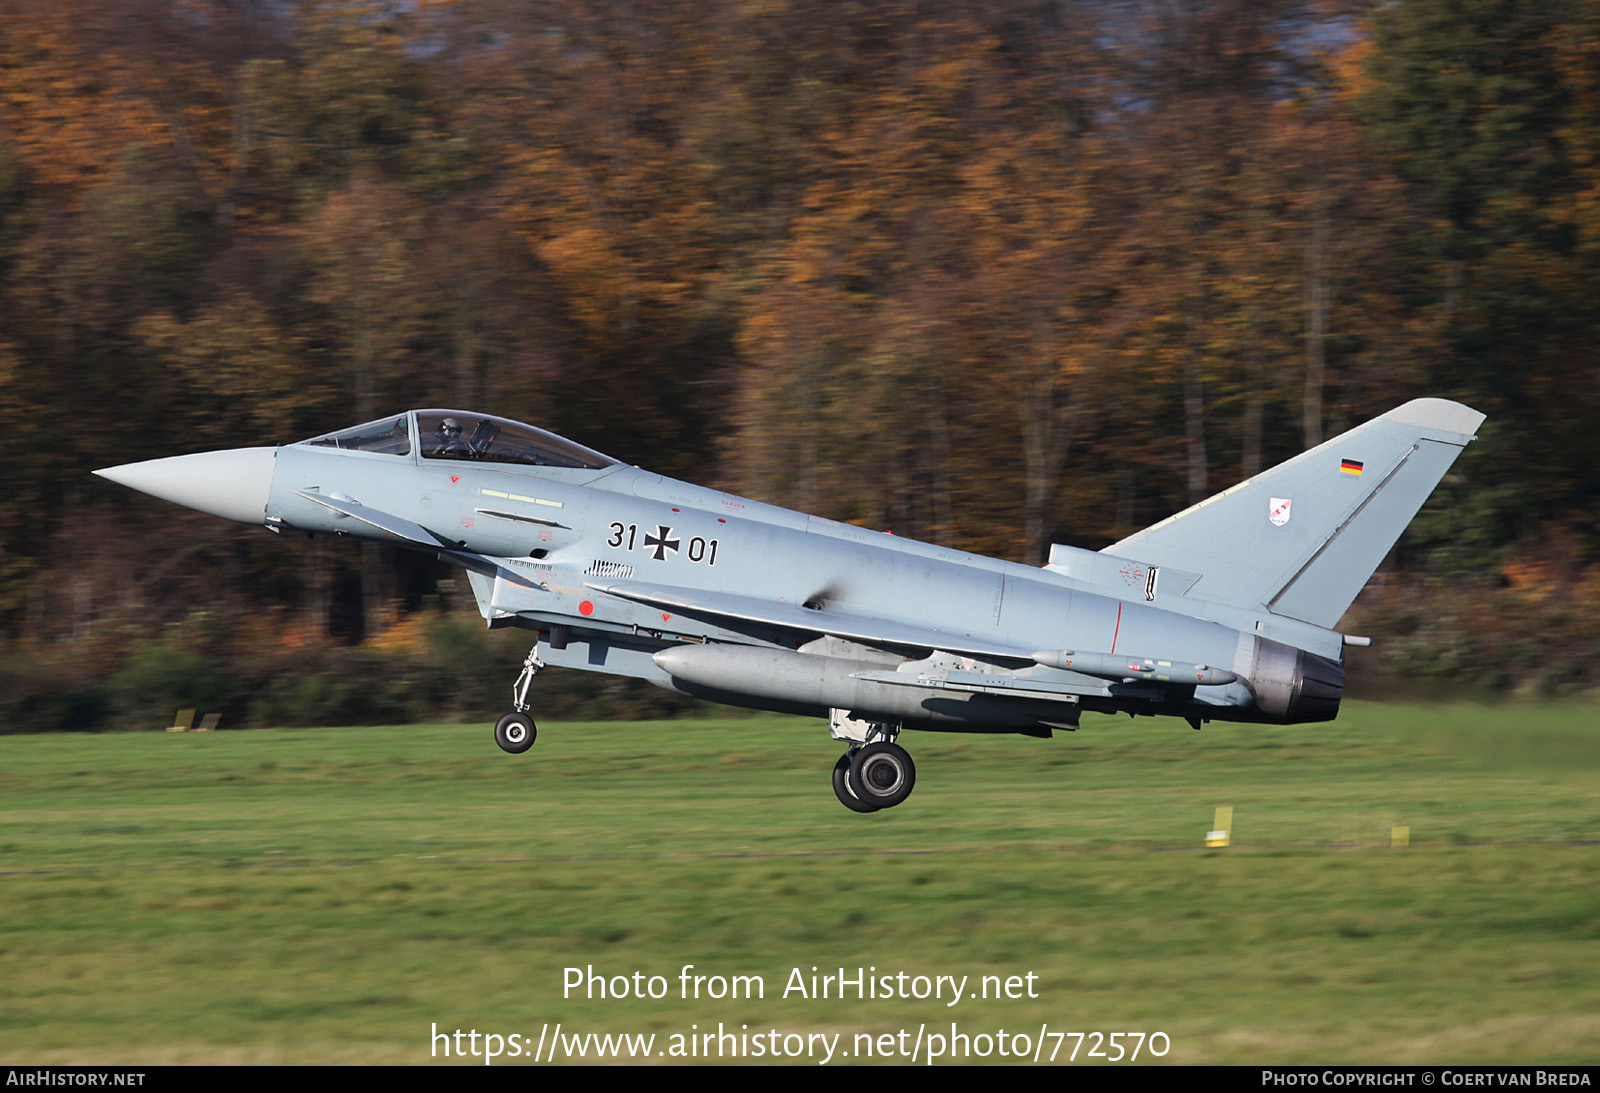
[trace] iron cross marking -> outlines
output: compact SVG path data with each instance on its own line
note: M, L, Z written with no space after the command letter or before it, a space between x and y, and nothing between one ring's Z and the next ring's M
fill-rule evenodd
M669 538L672 534L672 528L658 525L654 536L647 535L644 540L645 547L654 551L653 556L655 560L665 560L667 552L677 553L680 546L680 539Z

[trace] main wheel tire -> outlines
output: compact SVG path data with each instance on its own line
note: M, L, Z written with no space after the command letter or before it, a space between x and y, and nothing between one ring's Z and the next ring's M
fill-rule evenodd
M878 806L864 802L855 796L848 783L848 779L852 755L848 753L840 756L832 772L832 782L834 791L840 802L853 811L864 813L877 812Z
M914 789L916 776L915 767L908 752L896 744L885 741L876 741L857 750L851 758L847 786L860 801L871 804L879 809L892 807L904 801Z
M511 713L500 718L495 727L494 734L497 745L508 753L519 754L529 749L535 741L537 734L536 724L524 713Z

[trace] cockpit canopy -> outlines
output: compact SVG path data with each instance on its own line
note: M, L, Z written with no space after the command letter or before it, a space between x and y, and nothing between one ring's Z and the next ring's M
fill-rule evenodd
M404 456L412 454L414 441L422 459L443 459L597 470L614 465L619 461L547 431L508 419L467 411L428 409L388 417L310 439L308 445Z
M409 426L409 413L366 423L310 439L302 443L310 445L405 456L411 453L411 436Z

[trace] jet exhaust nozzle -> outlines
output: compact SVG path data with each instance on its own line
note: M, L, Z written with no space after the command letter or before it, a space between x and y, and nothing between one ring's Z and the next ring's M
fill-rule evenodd
M1276 642L1257 639L1249 683L1256 697L1257 706L1272 719L1286 723L1306 723L1334 720L1340 706L1345 679L1344 667L1340 662Z

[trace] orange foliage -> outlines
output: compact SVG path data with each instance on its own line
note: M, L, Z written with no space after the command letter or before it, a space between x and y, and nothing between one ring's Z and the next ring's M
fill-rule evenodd
M1548 600L1557 590L1560 584L1552 567L1543 561L1515 558L1503 562L1501 573L1509 588L1530 603L1537 604Z
M102 177L124 149L142 145L181 160L209 189L217 189L225 175L229 111L222 85L202 58L185 50L172 33L174 16L155 3L131 4L91 0L33 0L8 10L0 40L0 131L9 131L21 158L40 185L73 193Z
M430 616L420 613L399 619L391 613L381 622L381 629L374 635L369 636L366 643L370 647L389 654L417 657L424 656L430 648L426 631L432 620Z

